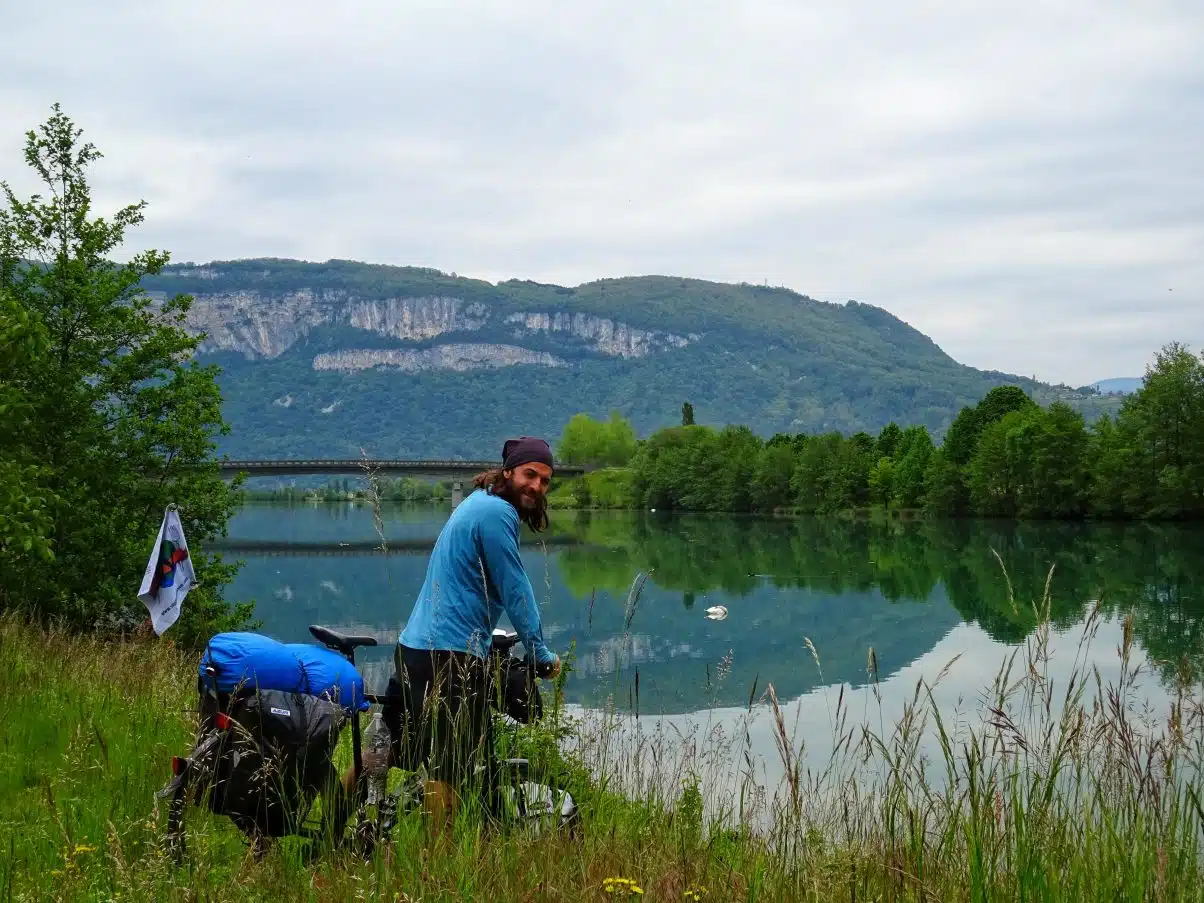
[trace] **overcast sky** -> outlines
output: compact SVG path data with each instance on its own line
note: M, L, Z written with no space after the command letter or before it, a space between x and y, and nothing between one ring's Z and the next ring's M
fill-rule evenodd
M163 247L178 261L274 256L424 265L496 281L514 276L571 285L602 277L658 273L782 285L824 300L856 299L884 307L931 336L960 362L1075 384L1141 372L1159 345L1175 339L1204 347L1204 2L1151 0L743 2L417 2L0 0L0 174L24 194L33 188L20 157L24 130L42 121L57 100L107 156L95 172L96 197L107 208L144 197L151 205L128 250Z

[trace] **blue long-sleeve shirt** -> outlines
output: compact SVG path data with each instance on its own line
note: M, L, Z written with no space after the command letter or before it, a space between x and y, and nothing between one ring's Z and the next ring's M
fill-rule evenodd
M410 617L398 640L409 648L468 652L484 659L490 650L493 632L504 609L525 647L541 665L551 663L556 655L544 644L540 614L534 591L520 559L518 535L520 523L517 510L507 500L478 489L465 498L452 514L440 534L429 561L426 576Z

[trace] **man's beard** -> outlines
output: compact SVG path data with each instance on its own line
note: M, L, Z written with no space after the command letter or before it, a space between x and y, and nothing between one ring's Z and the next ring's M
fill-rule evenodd
M538 532L545 528L548 524L546 495L518 489L512 480L506 480L503 486L495 492L514 506L521 520L529 526L534 532Z

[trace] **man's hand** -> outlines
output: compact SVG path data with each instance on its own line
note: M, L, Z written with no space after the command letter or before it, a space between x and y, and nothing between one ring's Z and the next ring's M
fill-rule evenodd
M559 676L561 669L561 661L559 655L557 654L553 663L551 664L549 677L552 678Z
M536 674L538 677L550 679L558 676L561 669L561 661L558 654L554 654L554 660L549 663L541 664L536 667Z

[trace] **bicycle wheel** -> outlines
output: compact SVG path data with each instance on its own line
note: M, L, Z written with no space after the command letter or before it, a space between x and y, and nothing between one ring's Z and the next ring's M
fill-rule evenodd
M222 738L218 731L211 731L202 737L189 757L173 757L172 766L173 778L155 797L169 799L167 824L164 841L169 854L177 865L181 863L186 852L185 825L185 815L194 787L207 787L213 776L217 751Z
M365 859L369 859L378 845L391 843L399 815L421 809L423 798L423 781L420 773L414 772L405 775L393 791L388 790L388 777L387 773L366 776L354 799L355 817L349 820L342 836L344 842L350 841L355 854Z
M580 812L570 792L545 775L533 775L529 759L507 759L499 762L499 801L504 806L503 817L514 822L522 831L536 835L555 833L574 833L580 825ZM548 783L536 778L548 778Z

